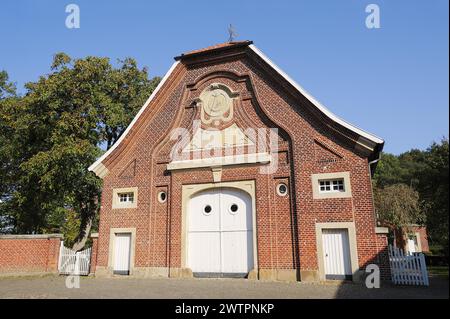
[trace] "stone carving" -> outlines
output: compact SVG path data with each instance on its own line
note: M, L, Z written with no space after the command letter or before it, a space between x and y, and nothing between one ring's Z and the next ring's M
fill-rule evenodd
M254 145L253 141L235 124L232 125L223 130L211 129L207 129L207 130L200 128L196 131L188 145L183 149L183 152L188 152L192 151L205 150L217 148L222 148L242 146L249 146Z
M201 119L202 123L207 124L211 124L211 122L213 126L219 126L222 122L226 122L230 121L233 117L233 99L238 95L232 92L228 87L222 84L216 83L206 88L200 95L199 99L198 104L201 108Z

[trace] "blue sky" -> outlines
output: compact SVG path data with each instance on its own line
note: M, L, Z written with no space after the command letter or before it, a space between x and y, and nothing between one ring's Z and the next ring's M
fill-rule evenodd
M48 73L53 54L62 51L74 57L92 55L109 57L113 60L130 56L136 58L140 65L149 67L151 76L164 74L173 62L173 57L183 52L227 41L227 26L232 22L238 33L237 40L250 40L295 80L333 112L344 119L386 140L385 151L398 154L413 148L425 149L433 141L438 141L449 133L449 85L448 0L423 1L409 0L382 1L368 0L248 1L244 0L236 1L113 1L3 0L0 5L0 70L5 69L22 93L24 83L37 80L40 75ZM380 7L381 29L369 29L365 27L366 5L374 3ZM81 13L80 29L65 28L66 5L71 3L79 5Z

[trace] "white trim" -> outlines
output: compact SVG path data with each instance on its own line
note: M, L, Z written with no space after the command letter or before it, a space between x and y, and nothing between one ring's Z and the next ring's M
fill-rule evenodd
M266 164L272 162L272 156L267 153L252 153L250 154L246 154L234 155L218 157L212 157L200 159L186 160L174 161L167 164L167 170L190 169L195 168L224 166L245 164L262 163Z
M295 88L303 95L315 105L318 109L328 117L337 123L366 138L370 140L375 143L380 144L384 143L384 140L353 125L340 118L331 112L304 89L296 82L291 78L282 70L254 45L252 44L248 46L259 56L284 78Z
M386 227L375 227L375 233L378 234L387 234L389 233L389 229Z
M159 191L157 197L158 197L158 201L161 203L165 203L167 200L167 192L163 190L164 191ZM163 198L162 200L162 194L166 195L165 196L164 200Z
M118 140L114 143L112 147L108 150L87 169L90 171L95 171L97 167L101 164L103 160L113 152L126 136L142 114L146 109L172 73L175 68L179 63L179 61L176 61L165 75L156 88L141 108L137 114Z
M276 191L278 195L283 197L286 196L287 196L288 192L288 187L286 183L284 182L280 182L276 187ZM281 192L280 189L281 186L285 186L286 188L286 192L284 193Z

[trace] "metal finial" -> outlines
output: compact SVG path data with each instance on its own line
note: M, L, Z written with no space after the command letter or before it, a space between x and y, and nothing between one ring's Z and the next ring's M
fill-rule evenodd
M230 24L228 28L229 38L228 37L228 42L233 42L234 40L237 36L237 34L232 24Z

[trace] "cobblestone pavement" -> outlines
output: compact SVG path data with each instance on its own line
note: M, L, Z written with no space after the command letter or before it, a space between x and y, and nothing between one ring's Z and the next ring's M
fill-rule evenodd
M31 277L0 277L0 298L143 298L181 298L185 299L196 298L258 298L267 299L290 298L424 298L449 298L449 279L437 278L430 278L430 287L416 287L396 286L383 282L380 289L368 289L362 284L329 282L323 283L281 282L253 281L242 279L175 279L161 278L139 279L126 277L108 278L80 277L80 288L66 288L66 277L60 276L48 276L40 277L35 276Z

